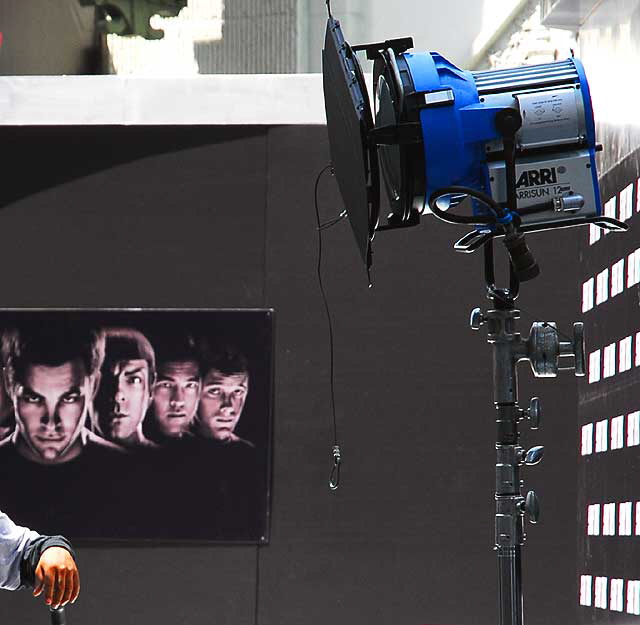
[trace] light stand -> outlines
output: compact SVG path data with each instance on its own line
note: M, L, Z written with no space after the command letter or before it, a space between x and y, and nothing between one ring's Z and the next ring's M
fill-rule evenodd
M584 375L585 364L582 322L574 324L574 336L572 341L560 341L554 324L537 322L533 324L528 338L524 339L516 330L516 322L520 312L514 307L518 292L517 279L512 272L510 289L497 289L488 271L487 290L491 306L484 314L478 307L471 313L471 327L475 330L486 324L488 332L487 340L493 348L493 370L494 404L496 408L496 479L495 548L498 559L500 625L523 625L521 551L525 538L523 514L527 513L531 522L536 523L539 517L539 507L536 495L532 490L524 498L521 492L520 468L524 465L533 466L542 460L544 448L539 445L526 451L519 444L518 424L525 418L529 419L531 429L538 429L541 413L539 398L532 398L529 408L523 409L518 405L517 364L523 360L528 360L536 377L555 377L560 369L575 369L576 375ZM492 243L487 243L485 248L486 267L493 266ZM561 362L570 358L574 361L561 367Z
M535 322L526 340L516 330L516 321L520 315L514 304L519 292L518 266L526 268L530 263L518 263L511 254L509 289L498 289L495 284L493 244L491 239L484 244L485 278L491 308L484 313L478 308L472 310L470 324L475 331L486 324L488 332L487 340L493 349L493 372L494 402L496 410L496 429L495 548L498 560L499 598L499 625L523 625L523 613L521 551L525 540L524 519L525 512L533 524L539 519L539 505L535 492L531 491L523 498L520 468L524 465L534 465L541 461L545 449L539 445L527 451L519 445L518 423L528 417L532 429L538 429L541 414L539 398L533 398L528 409L523 409L518 405L517 364L525 359L529 362L536 377L555 377L560 369L574 369L577 376L585 375L585 355L582 323L575 323L573 340L561 342L554 323ZM513 145L508 138L505 142L505 159L507 170L509 209L515 195L515 161L513 155Z

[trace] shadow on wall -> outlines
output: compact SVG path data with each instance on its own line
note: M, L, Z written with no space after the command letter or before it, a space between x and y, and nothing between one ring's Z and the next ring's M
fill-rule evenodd
M80 7L78 0L59 0L52 2L45 0L29 0L29 2L4 2L0 4L0 22L3 38L0 53L0 75L57 75L98 74L102 73L102 61L99 44L94 30L94 7Z

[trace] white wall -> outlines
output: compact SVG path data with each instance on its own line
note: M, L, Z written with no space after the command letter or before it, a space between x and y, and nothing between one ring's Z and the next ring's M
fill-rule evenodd
M481 46L520 2L515 0L332 0L333 15L341 20L345 36L350 43L359 43L365 41L376 41L399 37L412 36L417 50L438 51L453 62L464 68ZM308 37L307 65L302 65L299 71L320 71L320 55L326 19L326 8L324 0L300 0L301 17L307 14L308 20L300 30L300 37Z
M640 27L640 0L610 0L595 8L582 24L579 34L580 55L588 77L597 127L598 140L605 146L605 151L599 154L599 170L602 175L640 146L640 117L637 112L640 89L636 78L640 55L640 42L637 37Z

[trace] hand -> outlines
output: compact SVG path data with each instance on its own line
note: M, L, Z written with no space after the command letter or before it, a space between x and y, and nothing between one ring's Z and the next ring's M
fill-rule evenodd
M35 598L45 591L45 603L52 608L62 607L70 602L75 602L78 596L80 588L78 569L72 556L67 550L61 547L54 546L47 549L43 552L37 565L35 573L36 583L33 594Z

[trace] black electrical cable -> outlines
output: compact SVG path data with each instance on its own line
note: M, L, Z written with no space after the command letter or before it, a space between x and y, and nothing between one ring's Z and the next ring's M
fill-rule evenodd
M319 173L316 179L314 190L314 196L316 217L318 234L318 251L317 274L318 281L327 318L329 334L330 360L330 390L334 441L332 452L333 466L329 482L329 486L331 490L335 490L339 487L341 455L340 447L338 441L337 424L335 402L334 348L334 340L332 319L322 279L322 235L323 227L320 220L318 197L318 191L320 180L325 172L332 170L332 166L327 164Z
M478 221L478 216L468 216L456 215L440 210L436 203L439 198L444 195L455 194L462 194L470 196L488 206L495 214L498 218L506 216L506 210L498 203L493 200L489 195L471 188L459 186L452 186L439 189L430 196L429 205L432 211L439 218L450 223L458 224L487 225L492 225L497 223L497 219L489 220L491 217L487 215L486 221ZM519 210L513 214L518 217L549 211L554 209L554 204L552 200L517 209Z
M318 229L323 231L332 227L344 219L348 215L345 209L335 218L323 223Z
M498 219L502 218L506 215L506 211L489 195L481 191L472 188L461 186L447 186L439 189L432 194L429 199L429 206L434 215L443 221L454 224L475 225L494 225L498 223ZM467 195L485 204L494 214L485 216L472 216L458 215L443 211L437 206L437 200L444 195Z
M331 11L331 4L330 0L326 0L326 4L329 18L331 18L333 17Z
M438 189L429 197L429 206L436 217L448 223L481 226L492 226L498 224L504 224L505 244L515 271L520 281L530 280L536 277L540 271L536 262L526 243L524 234L518 228L521 222L519 214L504 208L491 197L483 192L463 186L449 186ZM483 203L493 212L495 216L471 216L457 215L443 211L437 206L437 201L440 196L453 195L467 195Z

